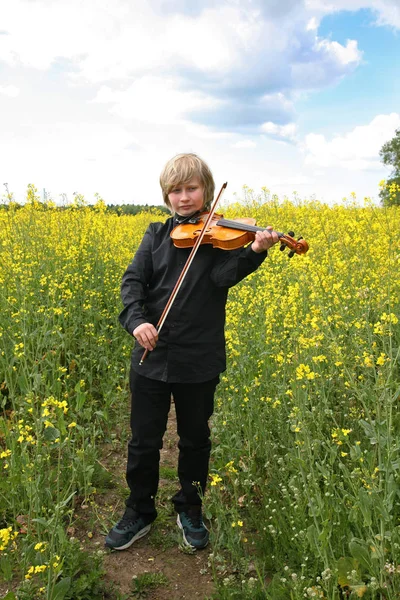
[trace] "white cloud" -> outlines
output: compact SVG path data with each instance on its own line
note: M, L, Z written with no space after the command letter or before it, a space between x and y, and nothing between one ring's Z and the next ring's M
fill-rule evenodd
M278 177L270 177L270 185L278 187L283 186L287 189L287 186L301 186L313 184L315 182L315 178L299 174L293 175L286 173Z
M194 68L211 72L227 69L251 40L260 25L251 12L244 20L242 10L228 4L203 11L196 19L184 14L157 14L150 0L135 0L134 5L127 0L113 0L112 9L108 0L89 0L83 3L79 0L70 0L67 4L50 0L15 0L0 4L0 18L8 35L0 36L0 48L2 59L12 65L22 64L39 69L47 69L59 56L71 60L85 79L95 82L124 78L153 68L167 70L169 65L173 67L190 65ZM24 13L24 19L19 18Z
M377 24L382 25L388 25L400 30L400 7L397 0L381 0L377 9Z
M326 139L324 135L311 133L305 137L304 149L306 155L305 164L310 165L316 165L322 167L342 167L349 170L380 169L379 152L383 144L394 136L396 130L400 125L400 114L392 113L388 115L377 115L368 125L357 126L351 131L343 135L337 135L330 141Z
M243 140L237 142L232 145L233 148L244 149L251 148L255 148L257 145L254 141L250 140Z
M4 86L0 86L0 94L13 98L18 96L20 92L19 88L13 85L8 85Z
M310 31L317 30L319 25L317 19L314 17L312 17L308 22L306 28L307 31Z
M336 0L332 1L322 0L305 0L305 6L307 10L318 13L319 15L328 14L344 10L349 11L356 11L362 9L370 9L375 13L377 21L377 25L388 25L396 28L400 28L400 6L398 0Z
M235 135L226 131L215 131L204 125L194 123L186 122L185 125L185 130L188 135L195 140L210 140L227 139L231 138Z
M347 65L351 63L358 64L361 59L361 53L358 49L356 40L347 40L346 46L344 46L335 41L323 40L317 40L317 46L327 53L332 55L336 57L339 63L343 65Z
M127 148L137 140L117 125L60 122L52 125L27 123L22 125L21 130L2 136L0 143L0 162L1 168L12 187L18 182L43 182L46 187L58 187L63 191L72 187L81 191L83 187L95 186L105 180L111 181L115 175L115 163L123 163L133 155Z
M187 112L192 113L194 121L232 130L256 127L269 120L283 124L292 121L293 115L288 107L296 90L313 89L330 85L354 69L361 59L356 40L349 40L345 46L335 41L321 39L317 36L316 19L294 0L286 0L268 7L260 0L227 0L223 3L208 2L194 14L190 3L181 0L163 4L158 0L113 0L112 6L108 0L71 0L67 3L50 0L7 0L0 4L0 18L7 35L0 35L0 53L2 60L14 67L22 66L44 70L52 68L68 74L70 82L77 86L103 86L96 97L97 102L110 102L110 110L116 115L130 119L134 110L147 121L154 115L154 122L175 122ZM264 98L283 98L278 107ZM232 119L226 118L230 111L235 113Z
M101 87L93 102L108 103L112 105L111 112L126 119L135 120L145 123L164 124L175 124L181 122L189 111L209 109L224 103L200 92L182 90L178 88L177 81L170 78L165 78L146 76L135 82L124 91L116 91L106 86Z
M293 87L300 89L317 89L329 85L341 78L355 69L361 61L362 57L362 53L358 48L357 40L347 40L345 47L337 42L319 38L317 35L313 44L308 51L314 53L318 60L306 60L301 59L293 62L291 67L292 71Z
M270 134L279 138L290 140L294 140L296 136L296 132L297 128L295 123L289 123L285 125L279 125L275 123L271 122L267 122L262 124L260 129L264 133Z

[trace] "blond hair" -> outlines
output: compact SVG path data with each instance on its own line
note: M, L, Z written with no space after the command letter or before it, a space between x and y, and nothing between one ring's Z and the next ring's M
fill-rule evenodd
M163 199L168 208L172 211L171 205L169 201L168 195L177 185L187 183L194 177L198 177L204 188L204 201L203 210L209 210L214 197L215 185L212 174L207 164L199 157L195 154L191 153L179 154L175 156L167 162L162 171L160 177L160 185L162 189Z

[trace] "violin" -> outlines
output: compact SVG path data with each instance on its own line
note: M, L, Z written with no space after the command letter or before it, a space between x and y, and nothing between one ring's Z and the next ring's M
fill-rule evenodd
M209 222L201 240L201 244L210 244L214 247L226 250L232 250L240 248L254 241L256 231L266 231L266 228L256 226L256 220L252 218L240 218L232 220L224 219L223 215L214 213ZM174 245L179 248L188 248L193 247L205 224L209 217L209 213L204 212L194 216L186 222L175 227L170 234ZM290 251L288 255L290 259L295 254L304 254L308 251L309 247L308 243L301 237L294 239L294 233L291 231L286 234L280 232L276 232L280 240L281 245L279 250L283 250L287 247Z

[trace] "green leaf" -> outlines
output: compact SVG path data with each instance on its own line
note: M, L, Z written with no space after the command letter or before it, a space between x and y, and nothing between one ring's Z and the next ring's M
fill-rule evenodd
M23 394L27 394L30 388L29 387L28 380L25 374L22 374L18 376L17 381L18 379L18 384Z
M315 548L319 548L319 542L318 533L316 528L313 524L308 527L307 532L307 537L311 546Z
M0 558L0 571L1 571L3 575L4 581L8 581L12 579L12 567L10 559L6 555Z
M32 519L32 522L38 523L42 525L47 528L50 525L51 521L52 520L46 520L46 519L42 517L37 517L39 518Z
M86 396L85 393L79 390L76 395L76 399L75 404L77 412L78 411L82 410L86 400Z
M342 557L337 561L338 582L341 587L350 587L353 585L354 577L351 576L352 571L356 571L356 576L359 581L360 577L359 563L357 559L350 557Z
M370 507L371 507L371 497L365 489L361 488L360 487L358 497L359 495L359 506L364 518L365 525L369 527L372 523L372 519Z
M349 549L351 554L353 558L357 559L364 568L369 571L371 564L371 559L370 554L367 548L356 541L352 540L349 544Z
M3 597L1 600L17 600L17 598L14 593L10 591L4 596Z
M43 433L43 436L46 441L53 441L59 438L60 438L60 431L57 429L53 427L46 427Z
M51 596L51 600L63 600L65 596L70 589L71 585L71 579L72 578L68 577L61 580L56 584L54 588Z
M360 418L359 422L360 424L363 428L366 435L369 439L371 444L376 444L377 442L376 430L375 423L372 424Z

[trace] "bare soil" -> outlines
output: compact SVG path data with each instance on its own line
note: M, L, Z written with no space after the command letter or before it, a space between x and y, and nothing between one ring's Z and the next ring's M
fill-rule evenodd
M178 488L178 480L176 472L178 455L175 410L172 404L160 462L160 484L157 500L157 508L159 515L149 534L124 551L104 551L105 582L113 585L120 594L126 594L125 598L145 598L149 600L206 599L212 597L215 590L208 561L211 547L191 553L186 552L180 544L181 540L176 522L176 516L170 499ZM77 522L70 532L72 536L79 538L84 548L92 552L104 549L104 537L108 530L124 513L124 500L127 495L125 479L126 453L126 443L118 443L105 447L101 464L110 477L106 491L96 494L91 504L76 507ZM146 573L162 575L165 584L140 588L135 581L140 582L140 576Z

